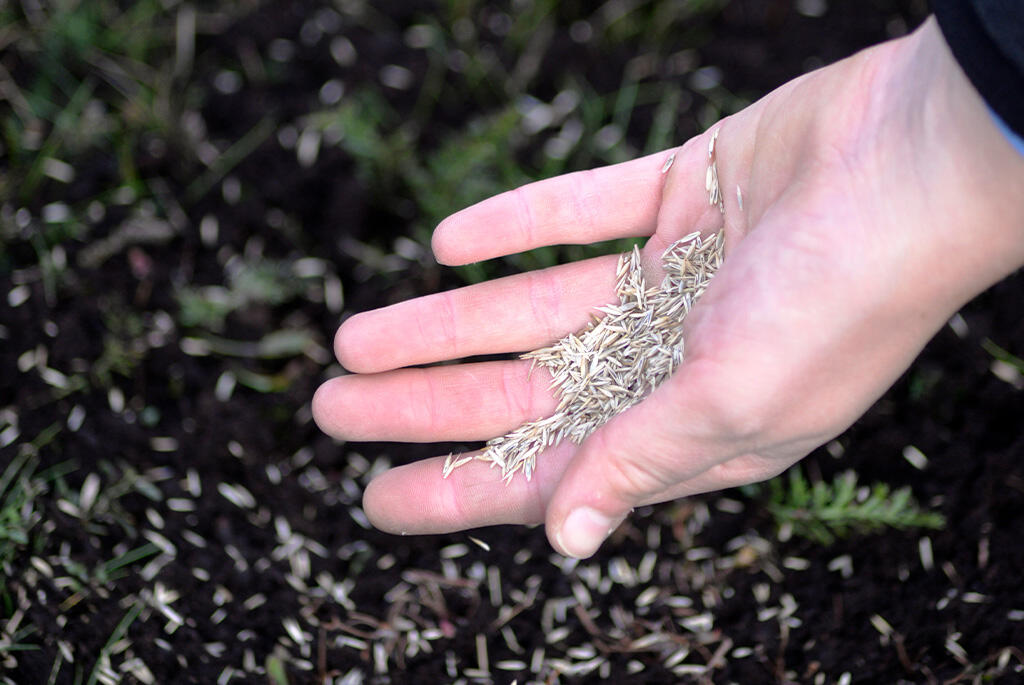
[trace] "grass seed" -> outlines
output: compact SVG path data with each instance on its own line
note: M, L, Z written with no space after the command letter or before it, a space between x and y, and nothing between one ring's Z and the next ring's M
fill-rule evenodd
M709 283L723 260L724 235L720 232L706 241L695 232L672 244L661 257L666 273L659 287L648 287L643 274L639 248L620 256L616 272L619 303L597 308L604 316L579 333L572 333L551 346L525 353L521 358L531 361L531 371L538 366L546 368L552 376L551 385L560 399L553 415L527 423L507 434L488 441L483 452L475 457L502 469L502 477L507 483L518 471L531 478L539 453L568 439L577 445L613 417L643 400L676 371L683 359L682 321ZM445 477L471 458L449 455L442 470Z

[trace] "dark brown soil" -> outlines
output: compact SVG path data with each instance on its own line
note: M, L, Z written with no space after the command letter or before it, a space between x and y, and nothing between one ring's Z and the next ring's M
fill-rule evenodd
M495 528L449 536L397 538L368 529L359 506L362 485L383 466L446 452L446 445L337 444L316 431L308 401L329 370L330 337L343 315L464 283L458 275L417 259L368 262L368 249L387 255L419 216L406 186L384 195L343 146L325 144L307 169L280 143L279 128L316 108L317 91L340 71L329 50L330 37L345 36L360 58L342 71L348 93L377 82L382 65L404 65L418 83L427 77L428 59L402 39L407 28L431 15L433 3L374 2L373 21L342 23L311 45L297 38L309 17L330 4L310 0L256 6L229 29L200 35L195 72L208 139L235 142L266 120L275 130L229 173L242 190L237 200L225 199L223 183L184 201L201 168L176 142L137 151L140 176L161 181L169 199L156 213L184 219L158 240L133 240L98 264L87 251L123 226L130 208L112 204L85 236L63 242L68 267L52 293L39 273L31 225L11 233L0 262L3 292L25 283L31 291L24 304L0 307L0 397L15 410L21 439L4 448L0 468L52 425L56 436L36 449L40 470L64 464L66 472L37 503L44 515L1 586L0 626L18 612L35 628L1 674L15 684L91 682L101 652L109 661L111 681L150 682L276 682L268 672L281 665L290 682L559 682L872 683L1021 682L1024 662L1024 544L1024 394L992 373L986 339L1018 357L1024 354L1024 276L1018 273L965 307L961 332L945 328L891 391L847 433L806 460L806 472L825 479L854 468L862 482L910 486L918 500L946 516L945 530L880 532L824 546L796 538L780 542L761 502L734 491L637 511L593 560L573 564L551 553L541 529ZM787 2L734 1L696 21L676 47L695 51L695 65L720 67L724 89L752 99L802 72L909 29L924 17L919 1L833 2L818 19L800 14ZM292 294L238 306L220 330L182 320L182 288L223 285L248 257L283 265L291 281L306 256L324 260ZM588 3L561 3L533 95L550 101L572 71L603 93L614 93L641 40L606 55L568 38L573 21L590 14ZM96 150L67 187L50 184L23 204L33 217L58 199L73 206L97 195L118 172L115 153ZM209 86L219 69L284 37L296 53L273 74L228 94ZM307 336L299 351L280 358L204 350L212 337L255 343L282 329ZM476 116L453 98L441 98L420 143L424 154ZM693 104L678 116L679 137L698 133L705 93L687 88ZM626 136L642 149L655 107L640 104ZM415 90L379 89L400 117L417 108ZM103 564L137 548L145 553L117 579L96 572ZM96 473L103 486L91 512L74 512L88 475ZM343 285L344 311L330 311L323 294L333 278ZM909 444L929 457L920 471L901 456ZM498 38L481 28L481 41L511 63ZM219 231L205 240L199 228L205 216L216 218ZM56 369L73 382L63 389L45 370ZM119 647L111 634L132 612ZM481 26L486 24L497 8L478 9ZM520 163L536 164L529 147ZM479 673L484 644L489 668Z

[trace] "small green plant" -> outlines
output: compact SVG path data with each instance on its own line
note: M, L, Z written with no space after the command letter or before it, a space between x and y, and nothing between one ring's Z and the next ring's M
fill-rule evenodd
M832 482L819 481L812 483L806 478L800 468L796 467L768 482L766 486L768 498L767 507L780 529L791 529L793 534L827 545L842 537L873 532L886 528L924 528L939 529L945 525L944 517L939 513L924 509L913 499L909 486L893 490L885 483L876 483L871 486L859 486L855 472L847 471L837 475Z

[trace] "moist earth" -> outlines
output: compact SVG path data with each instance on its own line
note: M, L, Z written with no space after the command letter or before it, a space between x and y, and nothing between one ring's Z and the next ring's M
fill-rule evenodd
M946 517L943 530L883 530L823 544L779 534L760 497L733 490L637 510L592 559L576 563L552 553L541 528L497 527L443 536L395 537L373 531L359 507L362 487L381 468L475 445L338 444L313 425L308 402L318 384L331 374L330 337L344 315L458 285L473 277L434 266L411 231L426 216L409 181L391 188L355 149L323 139L313 161L299 164L294 123L315 108L325 83L343 74L346 94L374 87L397 120L419 116L417 88L382 87L379 80L426 82L433 63L408 30L445 13L431 3L380 2L354 19L343 4L317 37L301 36L310 19L333 5L298 1L249 5L223 14L226 26L199 31L193 75L206 140L252 143L220 176L209 177L172 134L128 150L156 205L157 231L118 232L145 223L137 203L112 201L85 233L59 243L66 269L50 283L33 231L50 202L82 207L120 176L116 151L83 153L70 184L45 183L33 197L6 200L1 275L8 302L0 310L0 397L20 437L3 447L2 467L28 454L47 487L35 502L41 518L4 571L0 626L17 617L24 651L0 651L8 682L393 682L1019 683L1024 655L1024 545L1024 439L1021 382L994 354L1024 355L1024 276L1017 273L967 305L887 394L851 429L802 463L813 480L853 468L862 482L909 486L918 502ZM674 134L679 141L703 129L715 98L753 99L800 73L912 28L925 17L923 2L717 2L678 36L683 86ZM584 3L562 3L553 9L530 93L550 103L573 72L599 95L618 92L626 70L643 68L641 38L602 52L572 38L600 18ZM442 96L420 130L414 152L425 158L481 113ZM474 6L482 45L511 69L516 63L500 38L510 8L489 3ZM289 46L295 54L238 90L213 84L219 71ZM639 99L624 131L626 144L639 154L657 120L655 103ZM514 151L517 163L542 174L543 137ZM219 316L212 285L249 297ZM31 81L30 65L14 58L7 66L18 84ZM359 58L342 68L346 48L345 38ZM511 272L517 265L501 262L487 276ZM512 3L521 13L542 4Z

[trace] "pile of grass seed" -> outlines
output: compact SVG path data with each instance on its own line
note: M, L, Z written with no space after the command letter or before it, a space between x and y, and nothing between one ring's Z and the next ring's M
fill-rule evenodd
M444 468L445 477L458 466L476 458L501 468L506 483L520 470L529 480L540 452L567 439L578 444L613 417L644 399L677 369L683 358L683 320L709 283L722 262L724 238L721 231L705 241L697 231L672 244L661 257L666 274L658 287L648 287L642 270L639 249L619 256L616 291L620 302L597 309L605 315L579 333L566 336L553 345L521 355L549 371L560 401L554 414L525 424L507 434L488 441L484 450L475 457L448 458Z

